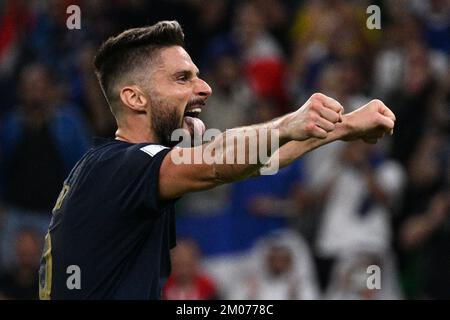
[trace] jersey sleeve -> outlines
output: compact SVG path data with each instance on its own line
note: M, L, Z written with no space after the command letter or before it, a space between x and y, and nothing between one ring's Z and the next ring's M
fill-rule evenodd
M143 145L128 151L129 154L126 155L126 169L120 173L126 175L123 177L127 182L123 191L124 193L120 199L126 203L122 203L127 207L141 204L152 211L157 212L162 210L165 206L175 201L164 201L159 198L158 193L159 178L160 168L164 158L170 151L170 149L160 145L153 144L151 145Z

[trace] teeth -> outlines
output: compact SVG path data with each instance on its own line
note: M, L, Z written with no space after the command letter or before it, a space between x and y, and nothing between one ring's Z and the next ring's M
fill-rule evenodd
M186 109L185 114L191 114L196 115L200 114L202 110L200 109L202 108L195 108L191 109L187 110Z

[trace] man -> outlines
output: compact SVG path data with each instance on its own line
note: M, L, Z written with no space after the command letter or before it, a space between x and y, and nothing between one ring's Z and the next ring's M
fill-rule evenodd
M174 201L186 193L210 188L259 174L260 169L271 165L271 161L279 161L279 166L285 166L312 149L338 139L351 140L360 138L373 144L386 132L392 133L395 117L381 101L374 101L349 115L342 115L343 108L337 101L320 94L315 94L297 111L263 124L233 129L218 136L206 146L220 160L230 155L236 155L239 147L245 154L246 161L239 165L236 161L203 161L191 163L175 161L195 151L203 149L205 145L189 148L172 148L171 135L174 130L183 128L193 134L202 134L206 127L197 117L211 93L211 88L199 76L199 71L183 47L184 34L178 23L164 21L150 27L128 30L106 41L101 47L95 59L96 70L102 88L118 124L116 139L90 150L78 163L66 180L53 212L53 217L46 240L40 272L40 299L160 299L161 288L170 273L170 249L175 246L174 214ZM256 133L260 148L269 147L275 142L282 148L271 151L272 157L266 164L250 145L251 139L244 139L244 149L233 142L227 144L227 135L244 136L250 131ZM258 161L248 161L256 156Z
M12 246L12 250L15 257L13 264L7 269L0 271L0 300L7 299L18 299L35 300L39 297L36 290L37 284L36 270L39 265L42 238L41 234L35 230L30 228L24 227L16 232L14 235L14 240Z
M24 228L34 229L38 234L40 238L46 234L55 200L60 190L62 182L75 164L88 149L89 145L87 126L77 107L64 100L61 93L61 89L48 66L37 62L33 62L23 66L19 74L17 87L18 105L4 115L0 120L0 215L4 213L0 229L0 268L10 268L14 263L14 240L18 231Z
M209 276L201 267L201 253L200 249L195 241L191 239L186 238L184 239L178 239L176 248L172 252L171 258L172 264L172 273L162 291L162 298L166 300L214 300L220 298L214 279Z

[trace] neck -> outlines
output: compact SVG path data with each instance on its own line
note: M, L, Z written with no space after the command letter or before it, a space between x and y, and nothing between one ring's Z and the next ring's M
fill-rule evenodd
M150 126L146 121L141 121L137 120L132 122L128 121L118 121L118 128L115 134L115 139L131 143L159 143L158 139L154 133Z

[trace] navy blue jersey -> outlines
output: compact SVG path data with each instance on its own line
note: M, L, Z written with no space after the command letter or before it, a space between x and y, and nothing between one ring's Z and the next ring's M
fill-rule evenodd
M46 238L39 273L40 299L160 299L161 288L170 273L170 251L175 245L174 201L161 201L158 196L158 182L160 166L170 149L156 144L133 144L117 140L113 140L88 151L72 170L64 185L53 211L53 215Z

